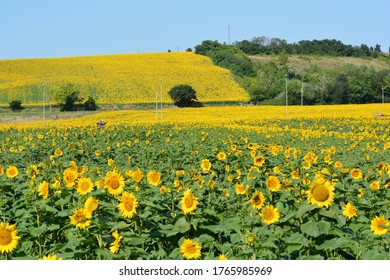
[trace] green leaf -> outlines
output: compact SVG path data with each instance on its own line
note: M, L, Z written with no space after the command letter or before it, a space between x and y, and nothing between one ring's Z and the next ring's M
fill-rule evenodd
M321 221L317 222L310 221L303 224L300 227L300 228L302 232L308 235L313 237L317 237L323 234L328 233L331 227L331 225L330 223L325 221Z
M325 240L321 245L315 247L319 250L334 250L340 248L349 248L352 246L351 241L350 239L343 237L339 238L334 238L329 240Z
M112 232L118 229L122 229L130 226L130 224L125 223L127 222L121 221L120 222L115 224L111 229L110 232Z
M175 226L176 227L177 227L180 233L184 233L188 231L189 229L190 231L191 226L187 221L185 217L181 217L176 221Z
M30 234L35 237L36 237L42 234L47 228L48 227L44 224L39 227L35 228L30 228Z
M62 217L67 217L71 215L71 210L62 210L64 211L59 211L57 215L57 216Z
M302 204L299 208L295 215L296 215L297 218L299 218L301 217L306 213L318 208L318 206L317 205L307 204L307 202L306 202Z
M285 241L288 244L297 244L306 245L308 243L308 239L302 234L297 232L288 237Z

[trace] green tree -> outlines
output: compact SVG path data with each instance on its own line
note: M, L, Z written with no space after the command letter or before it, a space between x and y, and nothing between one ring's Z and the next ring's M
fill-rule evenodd
M19 100L12 100L9 104L10 109L13 111L20 111L24 109L25 109L21 104L23 103Z
M84 103L84 107L86 111L93 111L97 110L97 107L96 102L94 98L90 96Z
M81 102L82 100L79 96L80 93L79 88L78 90L74 84L67 83L69 84L62 85L55 94L55 96L61 111L75 111L77 108L76 104L77 102Z
M195 105L197 100L196 93L196 91L189 85L182 84L174 87L169 91L169 94L175 105L179 107L190 107Z

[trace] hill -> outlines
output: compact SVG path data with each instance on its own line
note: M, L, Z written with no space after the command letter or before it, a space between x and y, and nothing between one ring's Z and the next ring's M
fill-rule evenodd
M372 58L368 57L367 58L351 57L322 56L318 55L290 55L288 58L288 66L295 70L299 72L306 70L314 66L322 69L326 69L330 70L339 68L348 65L372 67L373 69L380 70L390 69L390 59L387 57ZM250 56L250 59L255 63L266 63L272 60L272 55L257 55L255 56Z
M95 98L98 104L122 104L151 103L156 101L156 92L159 96L162 88L163 102L172 102L167 92L174 86L180 84L189 84L197 91L197 95L200 102L217 101L244 101L249 99L248 93L235 82L229 70L213 65L212 61L207 57L188 52L182 53L175 53L128 54L62 58L0 60L0 105L8 105L10 100L19 99L26 105L42 104L43 92L48 102L53 101L55 93L59 86L70 82L78 86L83 97L91 96Z

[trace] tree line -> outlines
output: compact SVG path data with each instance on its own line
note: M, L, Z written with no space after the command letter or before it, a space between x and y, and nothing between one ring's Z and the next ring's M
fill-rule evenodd
M288 61L291 54L285 49L281 51L275 51L270 54L271 59L267 62L253 62L248 55L247 50L240 49L238 42L232 45L222 44L217 41L207 40L195 47L195 53L210 57L216 65L230 69L238 83L250 94L251 102L276 105L283 104L285 97L285 86L288 82L289 104L332 104L363 103L375 103L382 102L382 90L385 97L385 102L390 102L390 69L380 70L365 66L346 65L339 68L331 69L320 68L315 64L308 68L300 71L289 66ZM280 41L274 42L271 39L269 45L276 48L284 43ZM390 59L385 55L383 59ZM314 54L321 55L318 51Z
M287 43L286 40L278 38L270 38L263 36L261 37L256 37L251 40L244 40L235 42L234 45L248 55L269 54L278 54L284 52L292 55L296 54L319 55L337 56L358 57L377 57L383 54L380 44L376 44L375 47L369 46L365 44L361 44L360 46L354 46L345 44L338 40L333 39L315 40L302 40L296 43ZM390 53L390 46L389 51Z

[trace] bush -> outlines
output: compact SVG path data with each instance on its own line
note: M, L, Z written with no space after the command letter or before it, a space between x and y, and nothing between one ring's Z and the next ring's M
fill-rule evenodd
M169 94L175 105L179 107L189 107L194 106L197 104L196 100L197 102L196 92L191 86L182 84L183 85L178 85L172 88L169 92Z
M10 107L12 111L19 111L25 109L21 104L23 103L19 100L14 100L9 103L9 107Z
M80 91L72 84L65 84L60 87L56 94L56 98L58 101L58 105L60 109L60 111L74 111L77 109L76 102L80 102L81 100L79 96Z
M96 102L93 97L90 96L84 103L84 107L86 111L93 111L97 110L97 107Z

